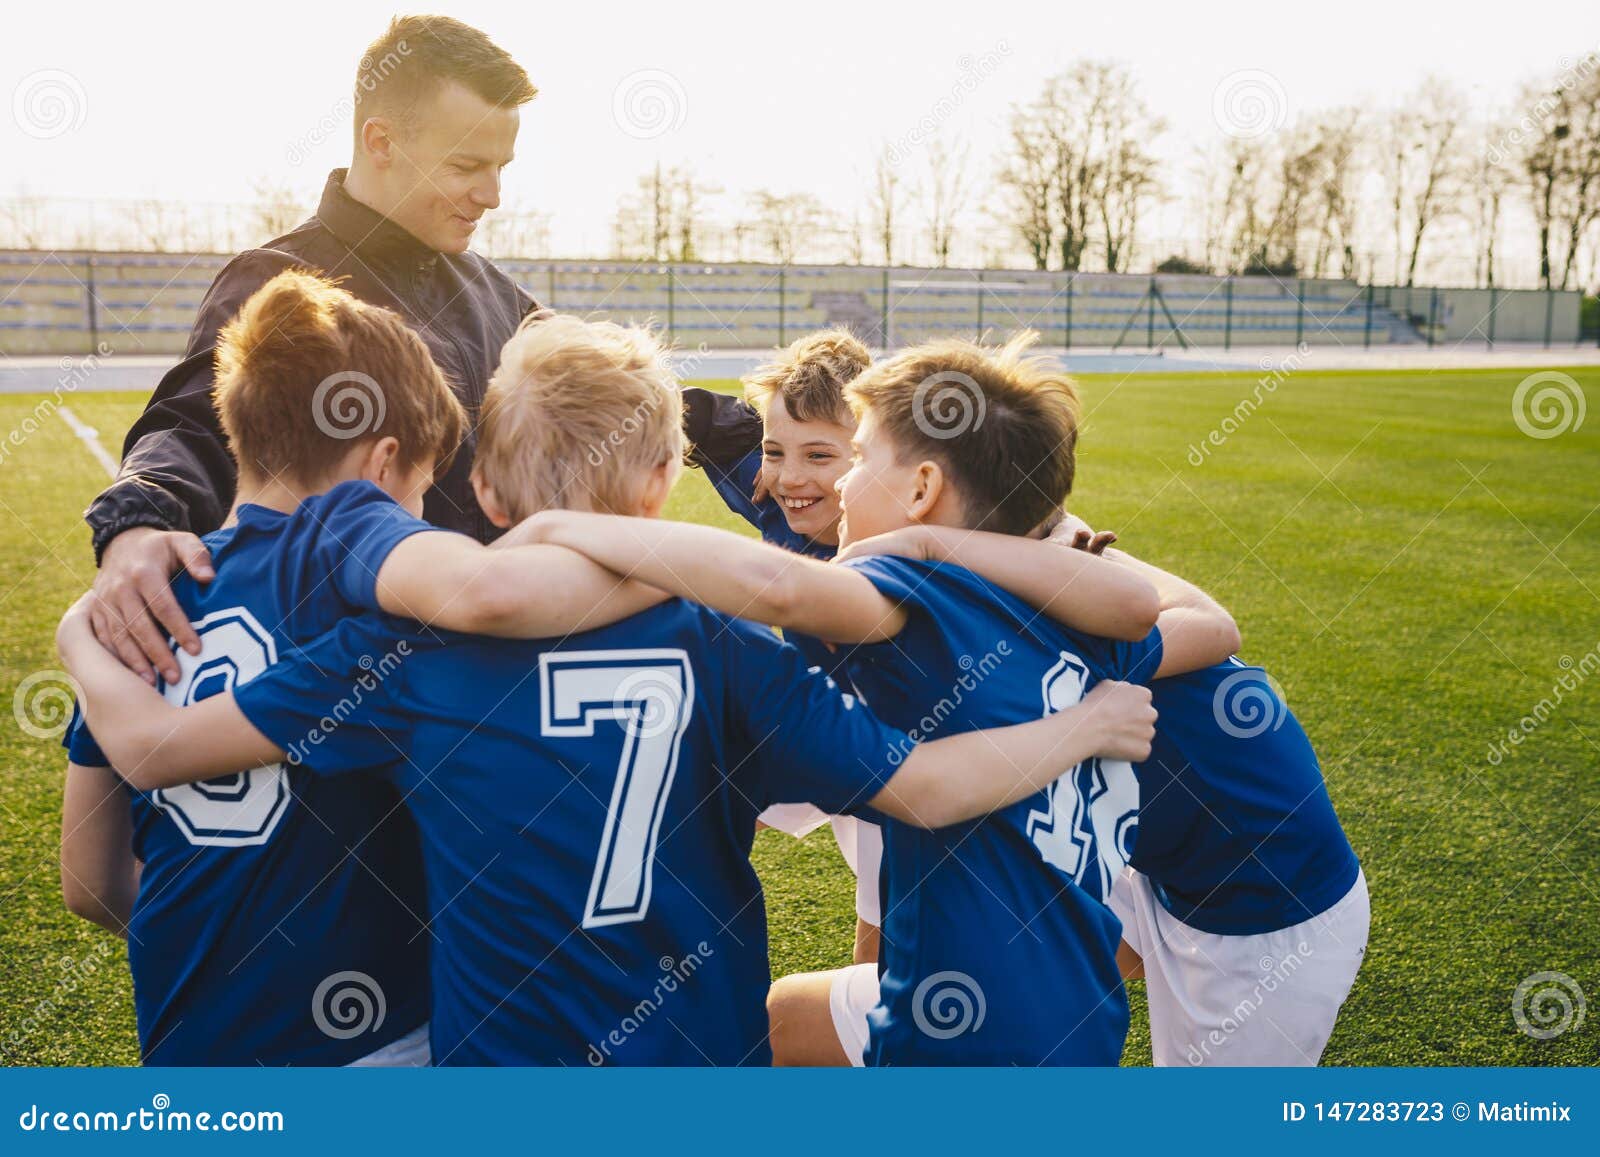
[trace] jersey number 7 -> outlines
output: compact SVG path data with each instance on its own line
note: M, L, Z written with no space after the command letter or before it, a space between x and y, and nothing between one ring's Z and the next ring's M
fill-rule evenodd
M620 723L621 751L582 923L587 928L644 920L650 903L656 847L667 797L677 770L681 738L692 711L695 681L686 651L678 649L546 653L540 657L542 736L595 738L597 721ZM612 730L608 725L598 733L610 737Z

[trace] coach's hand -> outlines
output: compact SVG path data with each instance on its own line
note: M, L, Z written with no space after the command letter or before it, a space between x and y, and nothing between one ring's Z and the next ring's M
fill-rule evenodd
M115 653L124 665L153 685L157 670L170 683L180 676L168 638L175 639L189 654L199 654L200 642L169 586L173 575L185 570L199 582L208 582L215 576L210 557L202 541L193 534L138 526L121 533L107 545L90 596L90 620L99 643Z

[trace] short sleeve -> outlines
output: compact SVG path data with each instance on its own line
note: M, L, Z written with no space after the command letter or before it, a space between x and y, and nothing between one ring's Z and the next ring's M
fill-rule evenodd
M1111 653L1111 676L1119 680L1148 686L1155 678L1163 657L1163 643L1159 628L1152 628L1145 638L1136 642L1120 641L1109 641Z
M375 484L364 480L340 483L318 499L302 505L294 517L307 524L295 530L308 536L313 545L312 571L319 576L325 575L345 604L365 610L379 611L376 589L377 576L392 550L404 539L421 532L448 533L416 517Z
M798 649L749 624L735 622L720 636L727 660L729 696L749 757L732 773L746 781L751 795L762 808L775 804L809 803L829 814L851 814L865 807L897 771L915 745L905 734L880 722L860 701L843 693L826 674L810 668Z
M909 615L925 615L936 624L956 610L951 598L933 577L940 572L939 564L910 560L894 556L876 555L850 559L841 564L859 572L870 580L879 593ZM875 648L888 647L890 643L864 645L861 649L863 653L871 653Z
M67 750L69 761L82 767L108 767L109 762L90 732L81 709L75 703L72 720L62 737L62 746Z
M920 564L924 568L920 573L906 560L886 555L872 555L851 559L841 564L852 568L865 575L884 596L900 604L923 605L921 593L927 586L926 576L932 564Z
M380 615L364 615L349 619L303 647L292 648L261 674L234 689L235 703L253 726L287 753L289 763L329 775L381 768L402 760L409 746L410 716L396 707L405 665L422 649L438 645L402 620Z

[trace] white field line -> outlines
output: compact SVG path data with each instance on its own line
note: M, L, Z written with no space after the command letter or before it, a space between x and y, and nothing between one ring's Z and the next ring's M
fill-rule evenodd
M112 458L100 441L96 430L79 419L66 404L61 404L57 411L60 415L112 479L118 477L119 463Z

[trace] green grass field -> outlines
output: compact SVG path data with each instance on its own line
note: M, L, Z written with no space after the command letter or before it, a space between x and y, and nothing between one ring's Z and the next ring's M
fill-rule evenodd
M1525 371L1294 375L1205 455L1193 452L1256 387L1251 376L1084 377L1086 415L1076 509L1093 523L1120 531L1123 545L1202 583L1232 608L1244 631L1246 657L1271 669L1319 750L1335 802L1365 867L1374 903L1370 953L1324 1060L1336 1064L1594 1064L1600 1056L1600 1011L1550 1041L1527 1036L1513 1023L1513 991L1532 973L1563 972L1600 1000L1600 677L1590 677L1600 636L1600 419L1548 440L1526 436L1512 419L1512 396ZM67 914L59 900L55 863L62 755L56 744L7 726L0 750L0 1061L15 1064L132 1063L137 1057L121 943ZM81 511L105 479L60 417L50 416L0 459L0 599L5 617L0 682L8 696L30 674L53 667L52 624L93 573ZM771 912L774 973L846 964L853 924L849 875L825 829L803 842L763 832L756 849ZM114 451L141 404L130 395L86 395L69 402ZM699 476L687 474L674 497L674 516L735 526ZM0 433L23 430L39 398L0 396ZM1546 719L1496 761L1489 751L1544 699ZM1149 1063L1138 982L1128 1063ZM1572 370L1586 397L1600 403L1600 371Z

